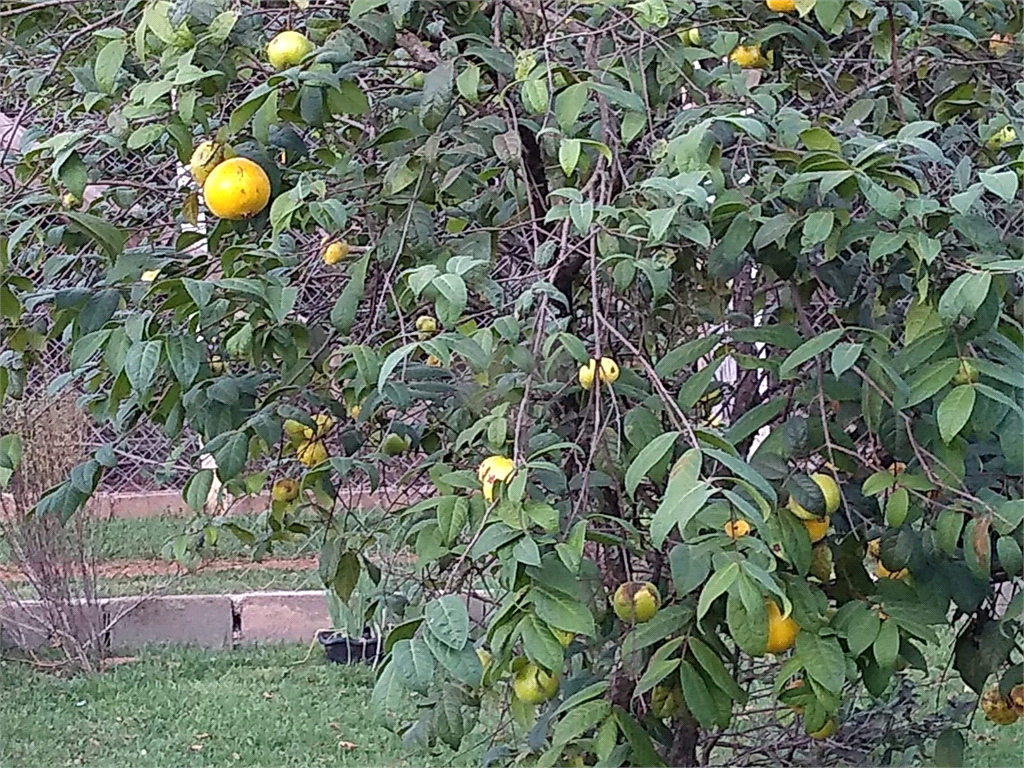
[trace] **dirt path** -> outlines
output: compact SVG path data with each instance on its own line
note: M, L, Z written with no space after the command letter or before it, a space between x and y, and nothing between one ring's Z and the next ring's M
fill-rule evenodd
M316 555L287 558L283 557L265 559L259 562L244 558L221 558L204 561L190 573L202 573L233 571L245 572L263 570L293 571L300 570L315 570L319 562ZM98 578L109 579L165 575L170 576L187 574L187 570L176 562L154 559L142 559L140 560L122 560L106 561L96 565L96 574ZM16 568L9 566L0 566L0 579L11 582L20 582L25 580L24 575Z

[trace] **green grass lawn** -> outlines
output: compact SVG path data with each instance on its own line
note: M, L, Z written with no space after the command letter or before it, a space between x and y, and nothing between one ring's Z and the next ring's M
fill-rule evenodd
M349 667L326 662L317 647L308 662L296 666L306 655L307 647L286 646L217 652L186 650L155 650L101 674L64 679L35 671L23 662L0 661L0 765L7 766L232 766L477 766L480 753L431 755L409 752L398 737L374 722L367 711L374 673L367 667Z
M479 726L459 755L443 748L434 755L410 750L371 717L368 708L374 673L368 667L350 667L326 663L318 647L304 664L307 647L284 646L217 652L189 650L153 650L101 674L63 679L10 659L0 663L0 766L189 766L428 766L435 768L478 765L488 732ZM965 765L977 768L1021 765L1024 721L1009 727L994 727L978 715L975 732L969 736Z

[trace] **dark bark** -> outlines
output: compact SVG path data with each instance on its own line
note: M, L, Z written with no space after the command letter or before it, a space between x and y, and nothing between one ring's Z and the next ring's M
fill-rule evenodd
M687 714L684 718L676 722L673 741L666 758L667 765L671 768L692 768L699 765L697 754L697 748L699 733L699 726L697 722L691 715Z

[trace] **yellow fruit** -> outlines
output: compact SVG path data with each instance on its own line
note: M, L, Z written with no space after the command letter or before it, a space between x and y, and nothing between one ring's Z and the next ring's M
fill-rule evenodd
M299 489L299 485L296 480L289 478L283 478L276 481L272 488L272 497L273 501L286 503L294 500L298 495Z
M661 604L661 596L656 586L649 582L630 581L620 585L613 596L613 607L616 614L621 621L632 624L647 622L655 616Z
M1020 718L1020 714L1001 697L997 686L992 686L983 693L981 700L981 707L987 719L998 725L1009 725L1014 723Z
M322 255L322 259L324 263L330 266L336 265L347 257L349 252L349 247L346 241L341 241L332 243L326 247Z
M1002 57L1008 54L1012 50L1014 40L1012 35L1008 34L1005 35L995 34L990 37L989 48L990 52L997 57Z
M770 11L781 13L790 13L796 10L796 5L795 0L766 0L766 5Z
M148 270L142 273L141 278L142 282L154 282L159 276L159 270Z
M807 733L811 738L817 740L822 740L830 737L835 734L838 728L838 723L834 718L830 718L821 728L813 732Z
M558 640L562 647L567 649L575 637L574 633L556 628L552 628L552 632Z
M300 463L307 467L312 467L317 465L326 460L329 455L325 446L320 440L314 441L307 441L301 444L297 450L297 458Z
M800 628L796 621L790 616L783 618L781 611L774 601L768 600L766 604L769 625L766 646L766 652L774 654L781 654L792 648Z
M1016 130L1011 125L1006 125L999 131L994 134L986 141L985 146L990 149L997 150L1008 144L1015 142L1017 138Z
M190 158L189 169L193 178L199 186L203 186L210 173L224 158L224 148L221 144L210 141L202 141L195 149Z
M494 501L494 487L497 482L506 482L516 468L513 460L500 456L491 456L481 464L478 474L481 480L483 495L487 502Z
M600 368L598 374L600 381L605 384L613 384L619 377L620 371L618 366L612 358L602 357L600 361Z
M875 571L878 578L883 578L893 580L902 580L909 574L908 569L904 568L897 571L889 571L880 561L876 563Z
M298 64L315 46L301 33L289 30L280 33L271 40L266 51L268 60L278 72Z
M807 530L811 540L812 544L820 541L826 536L830 522L830 518L826 516L823 520L802 520L802 523Z
M822 493L825 503L825 516L830 515L838 509L840 502L840 494L839 487L831 476L820 473L811 474L811 479L817 484ZM802 520L818 520L819 516L806 509L791 495L787 504L788 508L792 511L795 516Z
M1013 711L1019 716L1024 715L1024 685L1018 683L1010 691L1007 698L1007 702Z
M962 359L958 369L952 380L953 385L957 386L962 385L976 383L979 377L979 373L976 367L968 360Z
M303 440L312 438L314 434L312 429L293 419L287 419L283 425L284 432L291 438L295 440Z
M869 558L878 559L880 555L880 538L876 538L868 542L866 551Z
M361 409L359 405L354 405L350 407L349 412L350 417L354 420L358 419L361 412Z
M437 332L437 320L431 316L422 316L416 319L415 326L417 331L422 335L428 336Z
M741 537L746 535L750 532L751 527L747 521L744 520L728 521L724 527L725 534L731 539L735 541Z
M681 689L677 687L670 687L662 685L656 685L653 689L651 695L651 713L656 717L663 719L671 718L683 711L684 703Z
M335 422L332 416L326 413L320 413L313 418L316 425L316 435L318 438L326 436L331 430Z
M79 198L72 193L68 192L63 196L62 200L62 204L67 208L74 208L79 206L81 202Z
M256 163L244 157L236 157L223 161L211 170L203 186L203 194L207 206L213 214L219 218L233 220L248 218L262 211L270 200L270 181L265 171Z
M581 386L584 390L589 390L593 387L593 382L596 376L597 364L593 358L585 365L580 367L578 373L578 379Z
M223 374L226 370L226 366L220 356L215 355L210 358L210 365L211 373L216 376Z
M549 674L532 663L528 663L517 672L514 678L513 687L515 696L524 703L536 705L551 699L557 692L559 685L558 676Z
M730 53L729 60L742 68L754 68L763 67L767 62L762 55L759 45L752 45L748 46L742 45L737 47Z

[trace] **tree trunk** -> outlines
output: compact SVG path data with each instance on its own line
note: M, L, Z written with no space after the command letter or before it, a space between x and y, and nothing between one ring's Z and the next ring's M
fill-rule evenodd
M698 722L688 713L676 724L672 745L666 758L667 765L671 768L692 768L699 765L697 757L697 747L699 732Z

